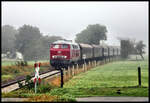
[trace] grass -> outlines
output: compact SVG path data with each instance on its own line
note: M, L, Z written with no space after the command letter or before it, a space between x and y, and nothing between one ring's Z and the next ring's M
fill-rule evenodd
M99 96L128 96L147 97L148 95L149 88L148 85L148 63L147 58L146 60L138 62L136 61L122 61L110 63L100 66L97 67L73 77L72 79L65 83L64 88L59 88L53 89L50 93L53 95L61 96L66 95L68 96L68 98L72 97L72 99L79 97ZM140 64L141 65L142 85L140 88L138 85L138 73L137 68Z
M15 65L15 61L2 61L2 64L0 65L4 66L8 66Z
M8 66L2 66L1 68L2 82L7 82L8 80L12 80L16 78L18 76L24 76L34 74L35 71L34 66L35 65L30 64L30 63L34 63L34 61L30 62L29 65L27 66L14 66L16 65ZM49 62L43 61L40 68L40 72L46 71L50 68L46 67L41 67L44 66L49 66Z
M21 90L14 91L9 94L10 93L4 94L1 95L5 97L10 96L10 97L14 95L15 96L32 98L28 101L43 101L42 97L43 98L51 98L47 101L62 101L66 102L75 101L75 98L80 97L100 96L130 96L143 97L147 97L148 95L149 87L148 82L148 71L149 67L148 63L148 59L143 60L145 61L120 61L109 63L104 65L98 66L95 68L88 70L90 71L83 72L75 76L64 84L63 88L60 88L56 86L50 90L49 91L48 86L44 87L40 90L44 91L42 90L46 91L44 93L40 93L34 94L33 91L29 90L28 91L23 89ZM140 64L141 67L142 85L140 88L138 85L138 73L137 68ZM50 84L56 84L60 83L60 79L57 79L53 81L50 81ZM47 80L46 83L48 83Z
M15 65L16 61L2 61L2 64L0 65L5 66L11 66ZM33 65L35 62L36 61L27 61L29 65ZM39 62L43 63L44 62L49 62L49 60L39 60Z

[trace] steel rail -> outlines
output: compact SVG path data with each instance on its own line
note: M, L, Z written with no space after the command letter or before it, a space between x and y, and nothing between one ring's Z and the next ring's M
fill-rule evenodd
M11 82L7 84L3 85L3 87L1 87L1 92L6 92L4 93L9 92L10 92L14 90L19 89L19 86L17 81L12 81L14 82ZM61 72L56 70L50 70L52 71L48 71L45 73L40 74L41 79L42 79L53 76L56 74L59 74ZM19 81L23 83L24 86L25 84L25 79L23 79ZM32 81L34 78L34 76L32 76Z

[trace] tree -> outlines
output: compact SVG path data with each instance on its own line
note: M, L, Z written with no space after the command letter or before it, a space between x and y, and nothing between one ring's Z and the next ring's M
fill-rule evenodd
M122 38L118 37L118 38L121 42L121 57L126 58L129 56L127 55L134 54L135 54L135 50L136 52L135 47L135 39L126 38Z
M9 52L13 52L15 48L15 39L16 41L15 35L19 32L12 26L8 25L4 25L3 27L2 25L2 53L5 53L9 51Z
M36 49L38 49L38 51L36 51L38 55L38 59L43 59L43 60L47 59L45 60L49 59L49 48L50 44L60 39L62 39L62 37L58 36L43 36L38 40L40 41L36 41L38 42L36 43L35 44ZM38 43L38 45L36 45L37 43Z
M24 25L18 29L19 32L17 36L16 34L16 43L15 41L16 45L17 51L21 52L23 55L25 60L44 60L49 58L49 44L57 40L62 39L62 37L58 36L43 36L40 32L39 28L28 25Z
M107 38L107 34L106 36L107 31L106 27L104 25L96 24L94 25L88 25L86 29L77 34L76 37L75 41L78 43L82 43L93 44L97 44L98 45L101 39L102 40L106 40Z
M145 53L143 50L146 46L147 45L143 44L143 41L140 41L136 43L135 49L137 50L137 54L139 54L142 58L144 61L144 58L142 54Z
M135 39L131 39L127 38L129 39L125 38L117 38L121 40L121 55L123 58L127 58L129 56L127 55L133 54L137 54L135 55L139 54L142 58L144 61L144 58L142 54L145 53L143 50L144 49L146 45L142 43L144 42L143 41L135 42Z
M28 25L24 25L18 29L19 32L17 36L16 34L16 39L15 43L16 45L17 51L21 52L24 56L24 60L25 59L31 58L29 57L33 55L33 54L35 55L37 54L36 52L36 48L34 51L34 49L38 44L37 42L42 36L40 32L39 28Z

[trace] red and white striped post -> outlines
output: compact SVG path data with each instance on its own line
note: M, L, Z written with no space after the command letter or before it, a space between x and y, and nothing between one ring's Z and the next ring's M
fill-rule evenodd
M40 67L41 63L37 63L37 61L34 65L35 71L34 84L35 82L35 94L37 91L37 81L40 83L41 83L41 80L39 74ZM38 79L39 80L37 80L37 79Z

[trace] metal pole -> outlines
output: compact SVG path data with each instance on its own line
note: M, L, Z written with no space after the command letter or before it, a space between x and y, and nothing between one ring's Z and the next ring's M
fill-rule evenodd
M37 93L37 81L36 79L35 86L35 93Z
M139 65L138 70L138 83L140 87L141 85L141 69Z
M60 68L61 76L61 88L63 88L63 70L64 69Z

